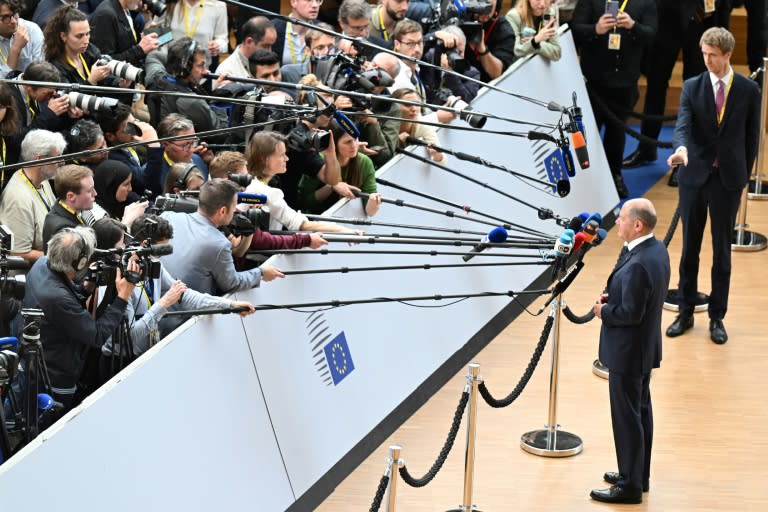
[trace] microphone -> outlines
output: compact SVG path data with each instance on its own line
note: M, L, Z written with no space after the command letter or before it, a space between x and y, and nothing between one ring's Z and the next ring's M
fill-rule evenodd
M416 145L427 147L431 144L419 138L415 137L409 134L406 138L406 142L407 144Z
M556 184L557 194L561 197L566 197L570 192L571 188L570 181L565 179L559 179Z
M241 204L262 205L267 203L267 196L264 194L257 194L242 192L237 192L237 203Z
M535 131L529 131L526 137L530 140L543 140L547 141L552 142L559 145L560 141L551 135L546 133Z
M601 228L599 229L598 229L597 233L592 243L593 246L597 246L601 244L607 237L608 233L605 229Z
M587 217L586 222L590 222L588 221L593 220L597 223L599 228L602 224L602 216L599 212L595 212Z
M568 229L570 229L576 233L580 231L586 219L580 216L576 216L571 218L567 226Z
M499 226L490 231L480 242L473 247L469 253L462 256L463 261L467 262L474 257L475 253L479 253L488 248L490 243L504 243L509 235L504 227Z
M599 229L600 229L598 223L594 220L590 220L585 224L582 232L585 237L585 243L592 244L596 236Z
M572 251L574 247L574 238L575 234L573 230L569 229L565 229L558 240L555 242L554 249L554 253L557 258L564 258L568 256Z
M577 252L582 246L585 242L586 241L586 237L584 233L582 232L577 232L574 237L573 241L573 245L572 252Z
M124 251L127 253L134 252L140 256L146 255L157 256L161 256L168 255L173 253L173 246L168 243L161 244L153 244L148 247L142 247L135 251L131 250Z
M356 125L343 113L337 110L333 111L333 116L336 121L341 129L347 134L356 139L360 139L360 132Z
M586 169L590 167L589 155L586 146L586 142L582 133L582 132L577 130L571 134L572 145L575 151L577 159L582 169Z
M10 336L6 337L0 338L0 351L5 350L11 350L15 352L18 347L18 338Z

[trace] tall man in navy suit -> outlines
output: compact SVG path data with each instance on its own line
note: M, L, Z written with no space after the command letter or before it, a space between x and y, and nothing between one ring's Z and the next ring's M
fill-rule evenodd
M731 240L742 191L748 181L757 152L759 135L760 95L756 83L735 73L729 63L735 44L734 36L724 28L715 27L703 32L700 45L708 71L686 81L683 88L674 136L675 152L667 159L670 166L679 165L679 204L683 228L683 246L679 269L678 297L680 314L666 331L667 336L676 337L693 327L693 311L698 290L697 285L699 258L708 209L711 222L713 261L709 302L710 336L713 342L723 345L728 338L722 321L727 311L731 269Z
M657 219L654 207L648 199L640 198L625 202L616 221L619 237L627 242L627 251L608 279L607 295L602 295L593 307L594 314L602 320L599 356L609 369L609 393L614 439L619 472L606 472L603 479L612 485L609 489L593 490L590 495L595 500L612 503L642 503L642 492L648 490L653 429L651 398L649 389L651 370L660 366L661 356L661 315L670 277L669 255L663 243L654 237L653 232Z

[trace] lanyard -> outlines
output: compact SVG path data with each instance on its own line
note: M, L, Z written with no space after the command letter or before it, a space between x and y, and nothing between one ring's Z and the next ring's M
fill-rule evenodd
M67 205L62 201L60 199L59 203L62 207L63 208L77 219L79 223L84 225L85 223L81 215Z
M5 185L5 173L6 151L6 145L4 137L0 136L0 140L2 143L2 161L0 162L0 166L2 166L2 171L0 174L0 185Z
M67 62L75 69L78 74L82 79L87 81L87 77L89 76L91 72L87 65L85 60L82 54L78 54L83 67L84 75L78 67L77 69L76 63L67 55Z
M141 165L141 162L139 157L137 153L133 147L129 147L125 150L129 153L136 164Z
M45 190L43 187L37 188L34 185L28 177L22 168L21 173L24 179L30 188L35 191L41 201L45 207L46 211L50 211L51 206L49 205L53 204L53 200L49 197L47 202L46 199L41 192L41 189Z
M183 6L183 14L185 30L185 34L190 38L194 38L195 35L202 16L202 12L204 5L204 0L199 0L198 8L195 17L192 28L189 27L189 20L187 6L187 2L185 1L182 2Z
M163 158L166 163L169 167L171 167L175 164L165 152L163 154Z
M722 107L718 113L717 111L717 122L719 126L722 122L726 108L727 100L728 102L729 95L734 79L735 73L731 71L731 76L726 88L724 96L724 101Z
M390 37L388 32L385 27L382 14L383 7L381 4L378 11L379 25L379 31L381 36L385 41L389 41Z
M292 27L292 23L287 21L286 30L286 38L288 43L291 62L292 64L303 63L306 59L306 55L303 51L299 61L299 59L296 54L296 50L294 45L294 41Z
M153 304L153 298L150 297L149 294L146 289L148 285L150 286L152 285L145 281L141 283L141 289L146 300L148 304L148 307L151 308Z
M129 10L124 10L124 12L128 22L131 29L131 33L134 41L134 43L138 43L138 41L133 21L131 14Z
M9 42L9 49L8 53L5 52L1 46L0 49L0 61L1 59L3 65L7 65L8 54L10 53L10 39Z
M625 12L625 9L628 2L628 0L624 0L622 4L619 9L619 13L621 13Z

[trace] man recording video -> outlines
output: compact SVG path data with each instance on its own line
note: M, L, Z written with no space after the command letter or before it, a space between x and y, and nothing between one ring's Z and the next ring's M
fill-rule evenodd
M40 327L40 336L44 350L44 357L48 370L55 399L63 404L65 412L77 404L89 390L78 384L85 364L87 348L100 348L120 322L135 285L126 280L118 268L116 272L115 283L116 293L113 299L96 320L86 308L84 297L76 283L84 276L95 247L95 235L90 228L79 226L74 228L66 228L52 236L47 248L47 256L41 257L30 270L26 278L26 292L23 302L23 307L41 309L44 314ZM136 263L131 261L127 269L137 271Z

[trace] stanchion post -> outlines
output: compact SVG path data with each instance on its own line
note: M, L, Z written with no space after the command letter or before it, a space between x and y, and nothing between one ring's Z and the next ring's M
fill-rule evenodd
M548 422L544 429L527 432L521 438L520 444L522 449L535 455L550 457L563 457L575 455L581 452L583 448L583 442L579 436L559 429L557 422L557 399L559 372L559 346L561 315L561 309L566 305L560 294L552 303L553 326L551 336L551 347L552 353L548 415Z
M747 198L758 200L768 200L768 190L762 174L768 163L768 124L768 90L763 86L762 91L760 118L760 133L758 149L758 153L755 164L753 177L748 186L749 193ZM766 66L768 66L768 58L764 56L762 71L765 75ZM764 76L763 83L766 83Z
M396 512L396 486L399 474L398 472L399 468L403 466L404 462L400 459L400 455L402 447L399 445L390 445L389 450L389 454L387 470L389 478L386 503L387 503L386 512Z
M765 249L768 245L768 239L762 234L748 230L748 225L746 221L747 216L748 194L748 187L745 187L743 191L739 210L734 231L732 235L732 251L759 251Z
M477 403L478 388L483 379L479 372L480 364L471 362L468 366L467 382L465 388L465 392L469 392L469 399L467 405L467 430L463 495L462 504L457 508L448 510L448 512L460 512L479 511L472 502L473 498L474 466L476 439L476 425Z

